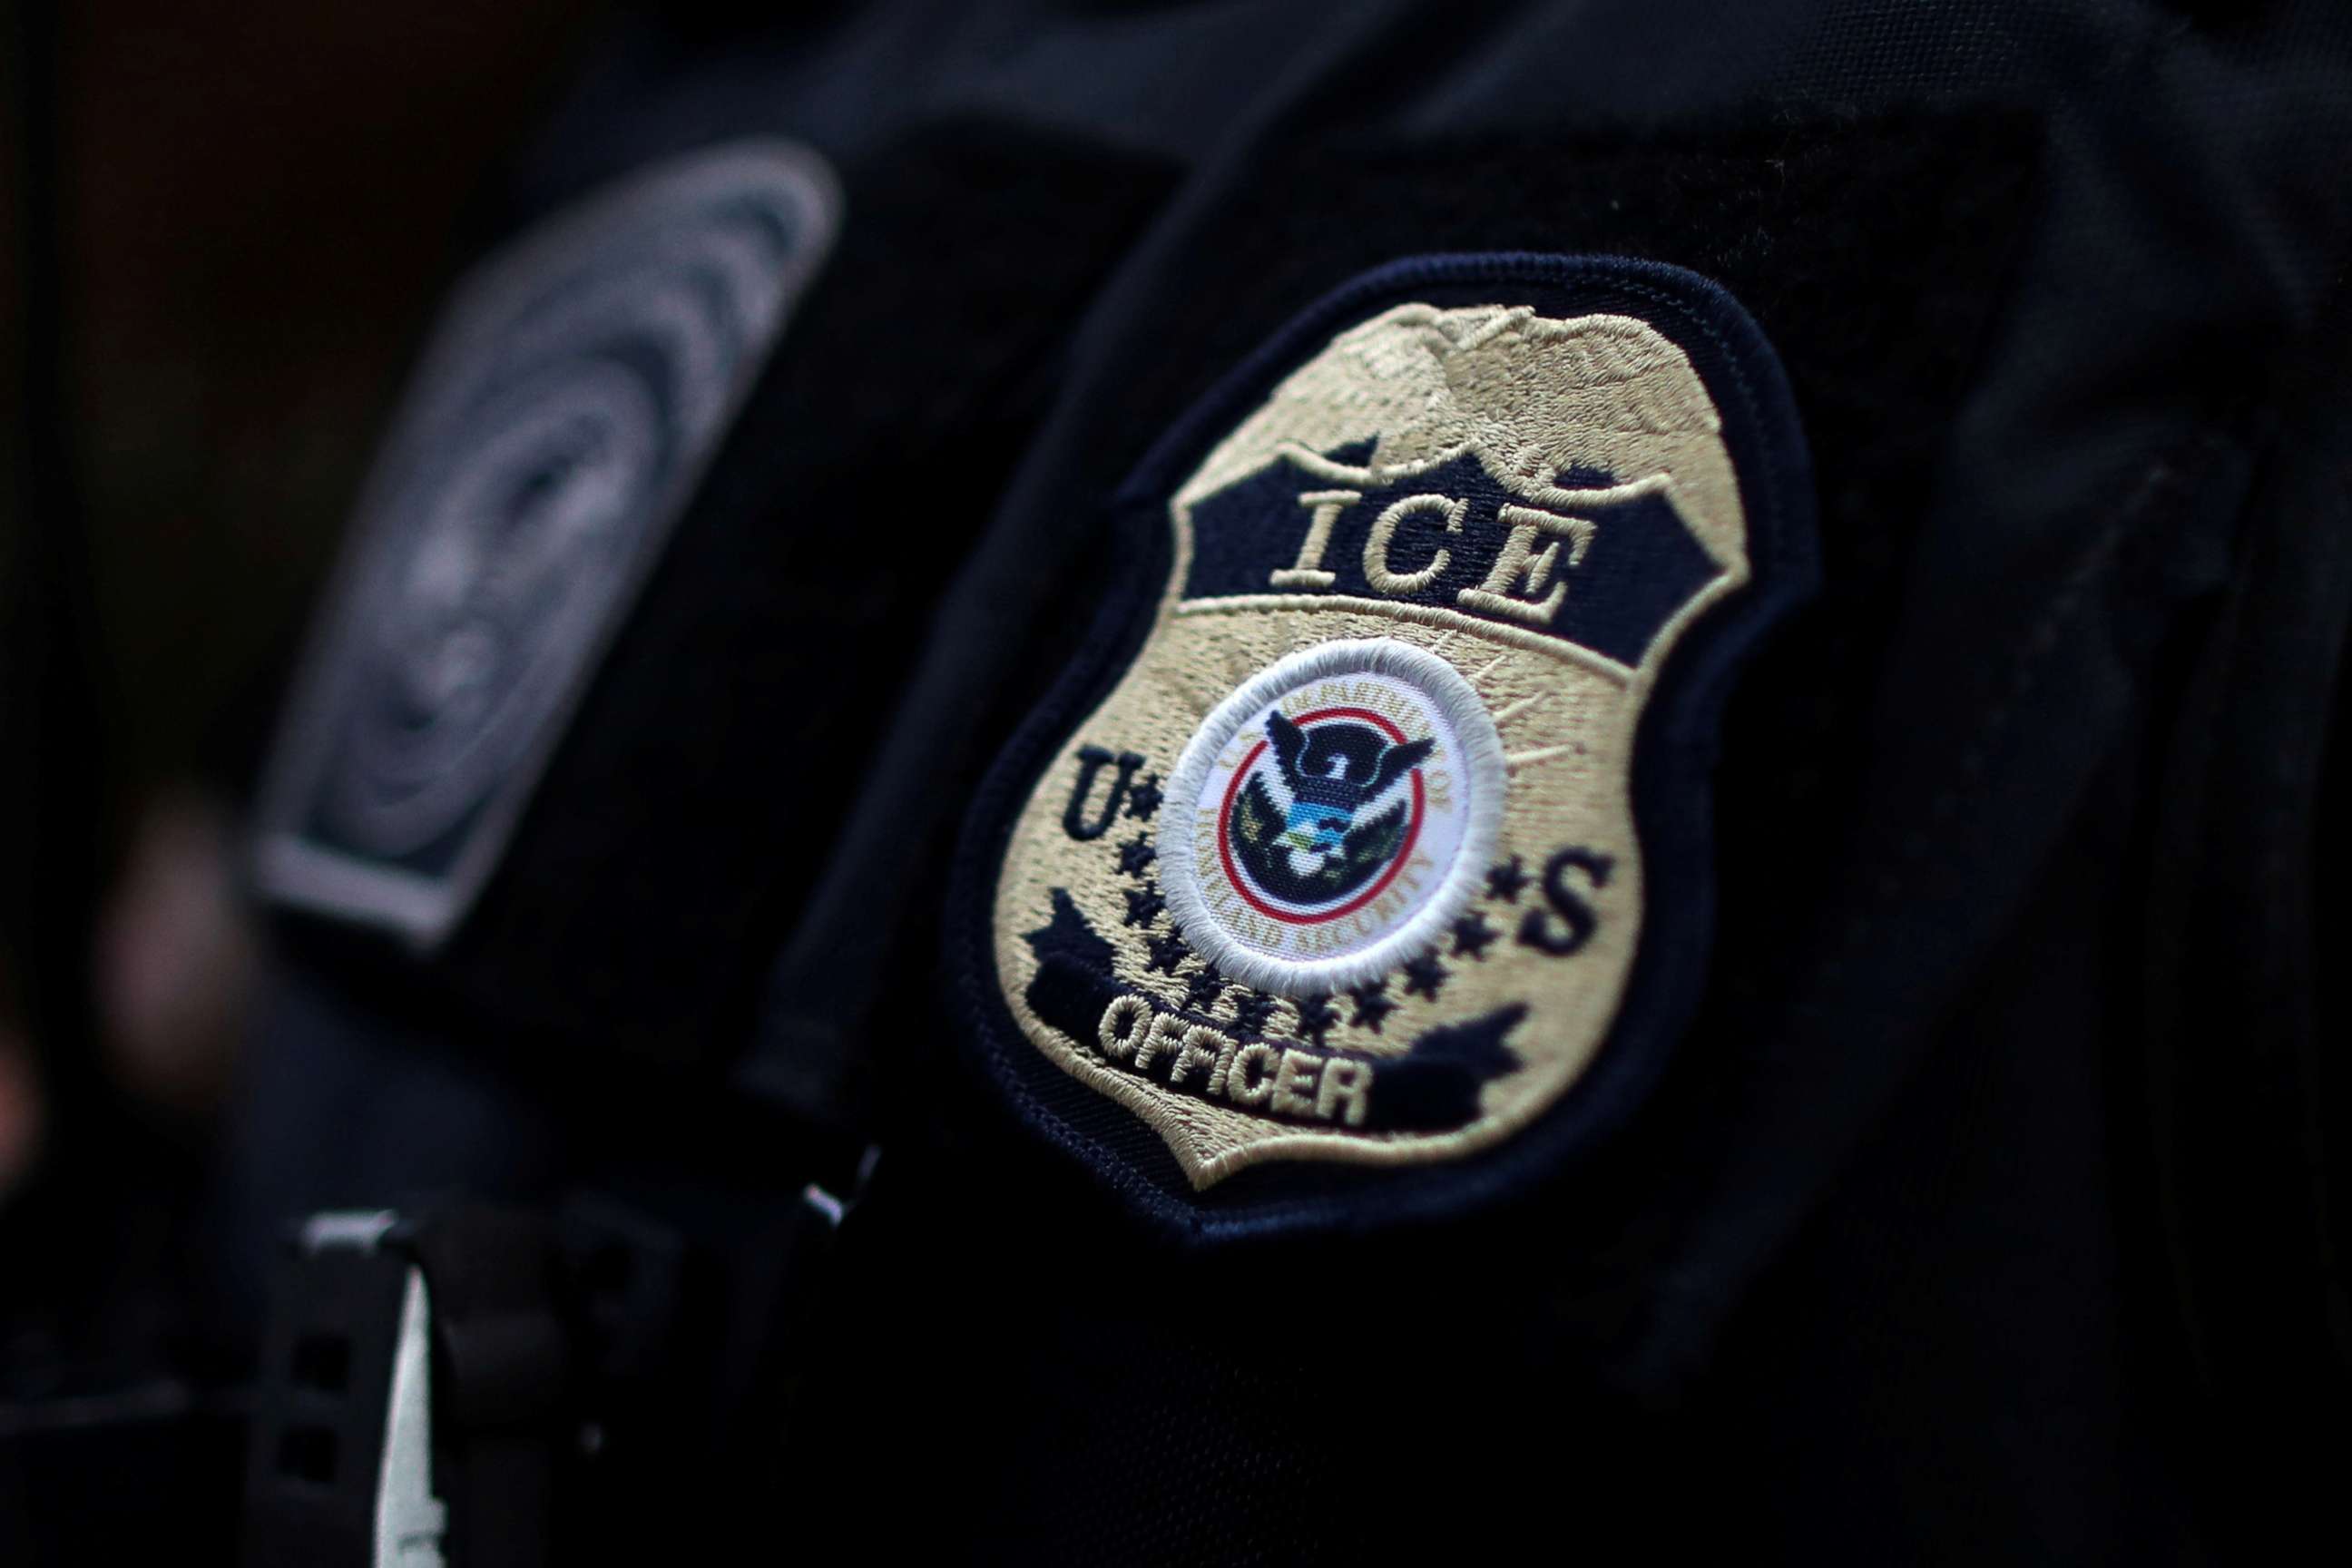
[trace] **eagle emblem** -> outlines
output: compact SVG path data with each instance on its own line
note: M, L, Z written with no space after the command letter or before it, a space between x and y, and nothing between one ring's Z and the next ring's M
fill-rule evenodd
M1293 907L1335 904L1358 891L1397 858L1407 839L1409 816L1418 815L1417 802L1393 797L1435 745L1433 739L1399 740L1381 731L1378 715L1311 714L1303 724L1276 710L1265 717L1265 749L1274 765L1248 769L1226 824L1227 842L1235 859L1259 887Z

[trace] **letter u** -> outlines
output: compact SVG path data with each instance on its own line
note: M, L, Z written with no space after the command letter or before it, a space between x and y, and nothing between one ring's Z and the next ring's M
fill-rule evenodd
M1142 755L1123 752L1116 755L1099 746L1083 746L1077 753L1080 766L1076 781L1065 812L1064 827L1072 839L1089 840L1102 837L1117 818L1135 771L1144 763ZM1116 773L1103 805L1091 822L1086 819L1086 805L1098 773L1105 763L1115 763Z

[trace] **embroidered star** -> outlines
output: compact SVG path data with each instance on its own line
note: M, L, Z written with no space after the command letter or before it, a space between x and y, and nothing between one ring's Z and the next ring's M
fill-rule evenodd
M1420 994L1434 1001L1448 974L1442 963L1434 954L1423 954L1405 963L1404 969L1407 978L1404 989L1408 994Z
M1354 1004L1354 1014L1349 1021L1351 1026L1367 1027L1376 1034L1381 1032L1382 1020L1398 1006L1385 997L1385 981L1379 981L1351 988L1349 994Z
M1140 877L1156 858L1156 849L1142 834L1119 847L1119 867L1122 873Z
M1339 1013L1330 1005L1330 996L1327 994L1318 994L1300 999L1298 1003L1299 1032L1301 1037L1318 1047L1324 1044L1325 1036L1340 1023Z
M1491 868L1486 873L1487 897L1515 902L1529 879L1522 869L1520 858L1515 854L1508 861Z
M1262 1035L1272 1017L1276 1005L1275 998L1262 993L1245 992L1237 1001L1234 1023L1234 1032L1244 1037L1254 1037Z
M1148 821L1152 818L1163 798L1157 773L1145 775L1129 790L1128 810L1134 819Z
M1165 907L1165 900L1159 892L1155 884L1148 881L1142 888L1125 889L1127 908L1122 922L1128 925L1148 925Z
M1213 964L1204 967L1189 977L1183 1005L1204 1013L1211 1009L1227 984L1226 980Z
M1190 949L1181 935L1171 931L1164 935L1151 938L1148 942L1150 956L1147 968L1173 975L1181 963L1190 954Z
M1474 910L1455 921L1451 929L1454 938L1453 956L1467 957L1483 961L1485 951L1502 933L1487 923L1483 915Z

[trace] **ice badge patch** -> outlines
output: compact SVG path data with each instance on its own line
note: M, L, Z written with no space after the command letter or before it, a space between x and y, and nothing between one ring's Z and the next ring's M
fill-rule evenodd
M1715 712L1731 661L1811 581L1807 465L1778 364L1753 323L1716 287L1650 263L1507 258L1438 258L1384 269L1321 305L1168 441L1125 494L1130 546L1160 535L1167 552L1133 614L1150 626L1122 670L1084 670L1008 756L974 825L1002 845L980 963L1003 1008L982 1022L982 1047L1033 1119L1155 1210L1205 1231L1441 1207L1504 1184L1627 1106L1704 984L1709 771Z
M489 873L566 718L834 235L840 202L829 170L806 148L761 140L712 148L651 169L541 226L463 282L427 349L362 501L353 538L283 727L262 807L256 871L263 891L280 901L392 929L424 945L446 936Z

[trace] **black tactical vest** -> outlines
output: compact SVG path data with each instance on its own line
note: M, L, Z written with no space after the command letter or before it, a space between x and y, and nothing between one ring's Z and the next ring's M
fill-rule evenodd
M1804 1562L2252 1560L2341 1524L2348 1317L2335 952L2333 709L2351 585L2352 26L2319 4L1073 5L826 6L751 28L663 16L632 23L499 183L505 232L455 286L382 447L254 800L251 875L276 928L271 992L208 1230L230 1363L252 1369L238 1550L254 1562L379 1561L387 1489L453 1564L783 1555L1180 1564L1722 1553ZM425 1386L423 1435L395 1466L386 1413ZM299 1348L352 1346L346 1399Z

